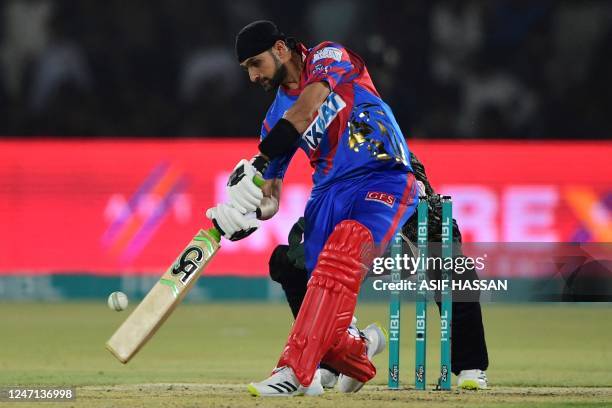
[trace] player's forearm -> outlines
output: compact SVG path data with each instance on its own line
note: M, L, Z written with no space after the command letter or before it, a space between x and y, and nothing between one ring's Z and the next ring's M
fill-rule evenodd
M310 110L306 109L299 109L293 110L289 109L286 113L284 118L288 120L295 128L298 133L303 133L308 127L314 115Z
M264 139L258 146L259 154L253 160L253 165L259 172L263 173L270 160L285 154L294 147L297 141L312 121L316 113L330 93L329 85L325 82L316 82L306 86L295 103L275 125Z
M297 131L301 134L306 130L312 121L317 111L330 93L329 87L326 82L316 82L306 86L296 102L285 114L284 118L291 122Z

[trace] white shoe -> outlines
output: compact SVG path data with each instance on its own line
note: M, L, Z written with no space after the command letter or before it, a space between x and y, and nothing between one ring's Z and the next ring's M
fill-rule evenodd
M367 350L367 355L370 360L376 355L382 352L386 346L386 337L382 329L377 324L373 323L364 329L361 333L366 338ZM353 393L359 391L365 383L359 381L351 377L341 374L340 375L338 381L338 388L341 392L348 393Z
M324 390L322 385L321 370L317 369L314 374L313 379L311 383L308 387L300 386L298 390L298 395L311 396L318 396L323 394Z
M321 375L320 370L316 370L312 383L307 387L302 386L297 379L291 367L286 366L275 369L272 375L267 379L258 383L250 383L247 387L250 394L254 396L269 397L275 397L280 396L287 397L300 395L313 396L321 395L324 391L321 385Z
M471 369L469 370L462 370L459 374L457 380L457 386L462 389L470 390L487 389L488 387L488 382L487 377L485 371L478 369Z
M319 370L321 374L321 384L323 388L328 389L333 389L337 383L338 381L338 375L335 373L331 371L324 368L320 368Z

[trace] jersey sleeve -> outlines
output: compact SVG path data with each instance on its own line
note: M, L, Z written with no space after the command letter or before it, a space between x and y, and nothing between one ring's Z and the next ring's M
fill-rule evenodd
M297 145L291 152L285 155L276 158L271 160L266 170L263 175L264 180L279 179L283 179L286 171L292 158L297 150ZM268 123L268 118L266 118L262 126L260 140L263 140L267 136L270 129L271 129Z
M349 82L357 75L355 67L351 61L348 51L339 44L330 42L325 42L312 49L306 59L306 80L304 86L316 82L327 82L332 92L338 84Z

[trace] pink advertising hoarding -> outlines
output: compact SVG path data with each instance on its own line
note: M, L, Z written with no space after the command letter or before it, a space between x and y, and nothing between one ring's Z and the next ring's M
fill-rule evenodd
M239 159L251 157L256 150L256 140L240 139L166 140L150 139L126 140L98 139L94 140L4 140L0 145L0 274L29 274L70 273L106 275L129 274L158 274L170 265L198 228L210 226L203 214L206 208L225 198L224 186L229 172ZM612 242L612 143L475 141L420 141L410 141L409 146L425 164L432 183L440 192L453 196L455 216L467 241L490 242ZM268 257L277 243L283 243L292 224L302 214L310 189L311 169L304 154L298 153L288 172L284 188L280 213L249 238L235 243L224 241L222 249L207 269L207 275L263 276L267 274Z

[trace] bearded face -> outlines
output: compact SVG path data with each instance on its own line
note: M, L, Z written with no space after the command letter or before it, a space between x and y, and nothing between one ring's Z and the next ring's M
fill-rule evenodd
M270 55L272 56L274 63L274 72L271 78L263 78L259 81L264 90L268 92L274 91L283 83L287 76L287 69L286 67L275 54L270 51Z
M288 73L287 67L282 63L278 55L276 55L272 49L270 49L246 60L246 61L240 65L247 71L252 82L256 82L260 84L264 90L269 92L274 91L286 80Z

